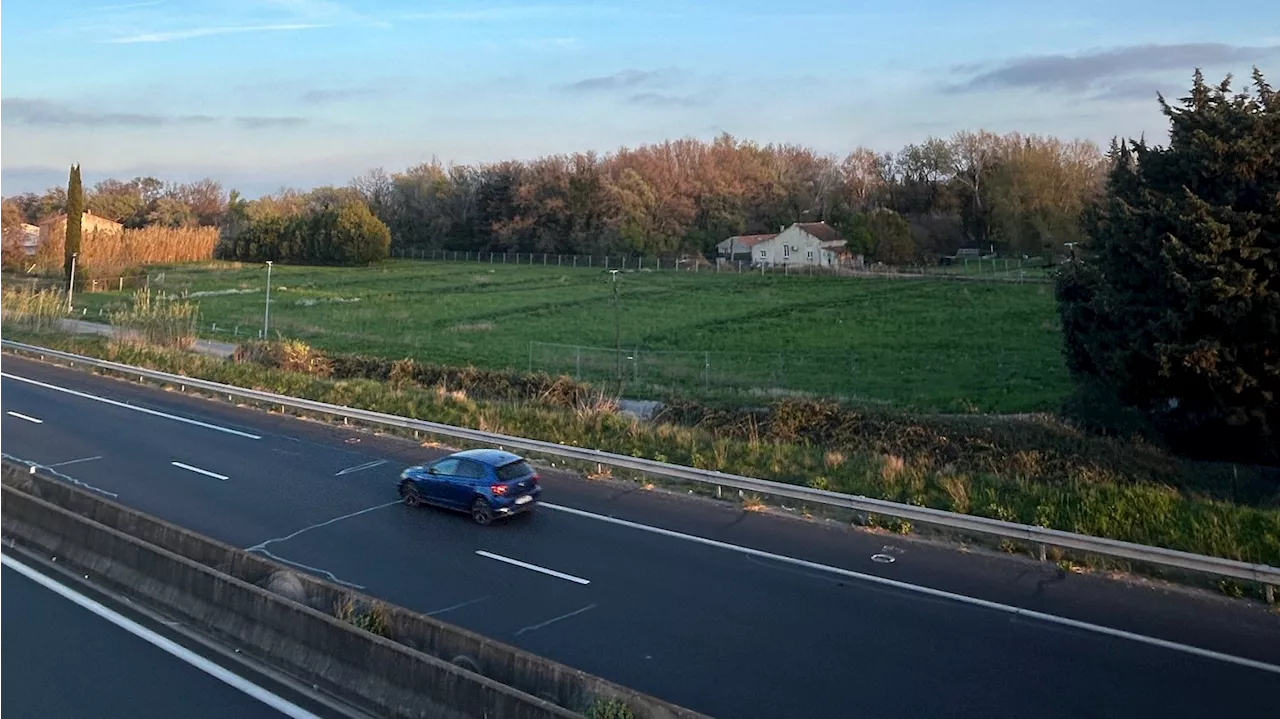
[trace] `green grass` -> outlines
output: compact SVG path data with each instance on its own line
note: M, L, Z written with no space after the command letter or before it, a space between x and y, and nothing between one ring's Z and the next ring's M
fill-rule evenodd
M1051 285L928 280L763 276L745 273L629 272L618 274L617 326L623 351L620 361L609 348L614 346L615 316L610 275L599 270L459 262L392 261L370 268L275 267L272 274L271 330L326 350L418 359L430 363L547 371L598 381L622 372L628 396L684 394L759 397L803 393L941 412L1020 412L1056 410L1071 387L1060 354L1060 338ZM198 296L202 336L226 341L237 326L241 337L252 336L263 326L265 268L227 264L165 268L162 281L152 270L152 287L170 293L236 291L232 294ZM76 305L89 308L88 318L126 301L118 292L79 294Z

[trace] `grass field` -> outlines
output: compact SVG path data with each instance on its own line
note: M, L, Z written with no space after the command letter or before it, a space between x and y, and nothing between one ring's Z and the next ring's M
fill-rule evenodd
M597 380L623 375L631 396L661 396L667 393L773 395L802 392L943 412L1020 412L1056 409L1070 385L1062 360L1051 285L954 282L940 280L762 276L747 274L619 272L615 315L613 276L599 270L395 260L370 268L275 267L272 273L271 333L302 339L320 348L483 367L543 370ZM226 341L237 327L241 337L253 337L263 326L265 267L229 265L152 269L152 288L189 296L200 304L202 336ZM127 301L121 293L79 294L76 305L89 307L88 317ZM613 353L616 325L623 353Z

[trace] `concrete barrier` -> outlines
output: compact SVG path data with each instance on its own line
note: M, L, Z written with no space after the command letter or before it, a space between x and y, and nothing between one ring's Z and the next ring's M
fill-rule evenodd
M67 511L102 531L114 532L158 552L162 552L274 600L320 616L359 635L388 643L433 662L494 683L525 698L540 700L543 711L558 710L566 714L510 714L505 711L488 716L571 716L601 701L625 704L636 719L705 719L703 715L410 610L391 605L308 574L298 573L281 564L211 539L124 506L59 479L5 461L3 469L5 532L9 533L11 512L31 530L40 531L42 526L26 520L24 512L33 512L62 528L86 531L78 524L43 513L31 503L8 505L11 496L28 498ZM346 605L361 613L376 608L385 625L384 639L359 631L333 617L336 608ZM341 664L347 656L364 657L358 642L313 646L305 637L290 639L306 646L309 653L341 651L330 663ZM48 544L89 547L94 562L113 559L95 544L81 545L74 540L60 540L56 533L45 528L39 549L52 551ZM380 661L370 665L362 659L363 666L374 666L378 679L373 685L397 680ZM445 689L454 685L457 678L435 677ZM157 590L167 597L175 592L163 580ZM133 569L131 580L148 577L142 569ZM400 691L388 686L376 691L391 696ZM211 595L201 593L196 604L208 602ZM218 628L219 624L202 622L197 626ZM244 607L252 612L257 605L249 601ZM122 551L137 551L112 544ZM358 679L346 669L348 679Z

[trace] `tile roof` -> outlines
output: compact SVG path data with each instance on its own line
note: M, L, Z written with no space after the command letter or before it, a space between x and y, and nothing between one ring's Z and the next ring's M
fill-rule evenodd
M758 244L778 236L778 233L760 234L754 235L736 236L728 238L729 241L736 241L737 245L749 248L753 247Z
M836 242L842 239L836 230L824 222L810 222L808 223L796 223L795 226L818 239L822 242Z

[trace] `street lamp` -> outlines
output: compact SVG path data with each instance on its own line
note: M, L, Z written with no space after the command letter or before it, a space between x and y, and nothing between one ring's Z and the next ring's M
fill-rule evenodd
M615 353L616 375L619 382L621 383L621 360L620 337L620 314L619 289L617 281L618 273L616 269L609 270L613 280L613 298L615 321Z
M78 252L73 252L71 256L71 264L68 290L67 311L69 315L72 311L72 303L74 287L75 272Z
M273 261L266 261L267 269L266 290L266 294L264 314L264 325L262 335L264 341L268 339L270 300L271 278L271 273Z

